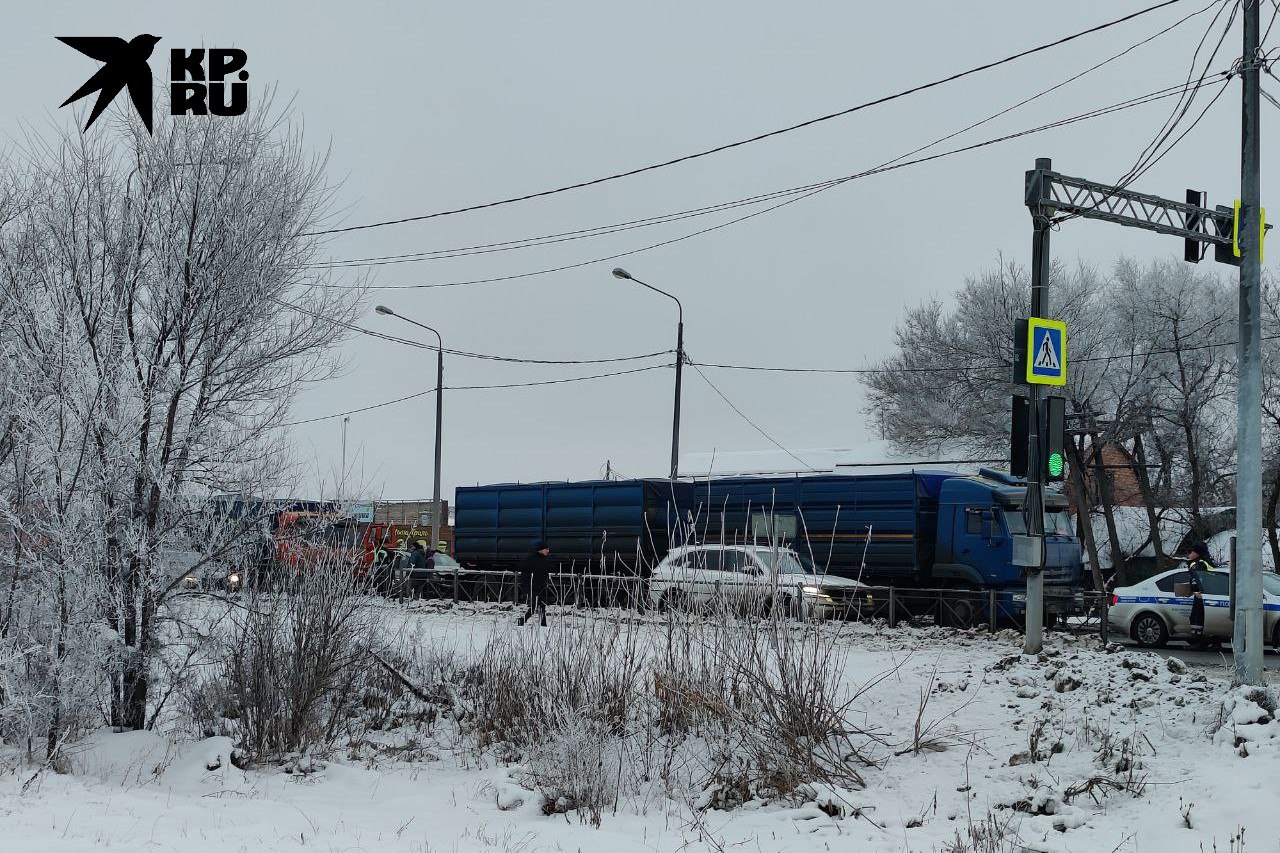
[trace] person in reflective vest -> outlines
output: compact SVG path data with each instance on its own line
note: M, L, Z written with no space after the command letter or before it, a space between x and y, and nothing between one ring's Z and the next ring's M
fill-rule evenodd
M1188 549L1187 562L1192 598L1190 621L1192 636L1192 645L1199 646L1204 644L1205 610L1203 596L1203 585L1199 573L1215 571L1207 545L1203 542L1196 542Z

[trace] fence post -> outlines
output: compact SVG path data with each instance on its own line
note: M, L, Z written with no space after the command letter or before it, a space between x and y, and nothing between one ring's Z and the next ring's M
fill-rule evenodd
M896 596L896 588L890 585L889 590L888 621L888 626L893 629L897 624L896 607L897 603Z
M988 620L989 628L989 633L995 634L998 629L998 606L997 591L993 588L988 590L988 604L989 616Z

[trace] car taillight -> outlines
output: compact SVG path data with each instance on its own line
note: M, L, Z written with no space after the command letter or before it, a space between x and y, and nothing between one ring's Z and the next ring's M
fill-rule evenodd
M1110 599L1110 606L1114 606L1118 604L1119 600L1118 595L1113 593Z

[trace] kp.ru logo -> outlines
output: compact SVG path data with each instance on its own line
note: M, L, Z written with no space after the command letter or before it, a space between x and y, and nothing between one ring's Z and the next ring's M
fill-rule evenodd
M232 116L244 114L248 109L247 54L240 49L174 49L170 51L170 99L172 115L205 115ZM63 103L64 107L96 91L99 95L85 126L86 131L126 86L132 101L148 132L152 132L152 74L148 61L160 37L142 33L129 41L114 37L57 37L63 42L104 65ZM226 81L232 75L236 75L233 82Z

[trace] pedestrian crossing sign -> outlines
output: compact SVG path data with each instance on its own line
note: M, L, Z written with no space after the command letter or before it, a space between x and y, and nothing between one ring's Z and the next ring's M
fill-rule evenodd
M1061 321L1033 317L1028 320L1026 371L1026 383L1033 384L1063 386L1066 382L1066 323Z

